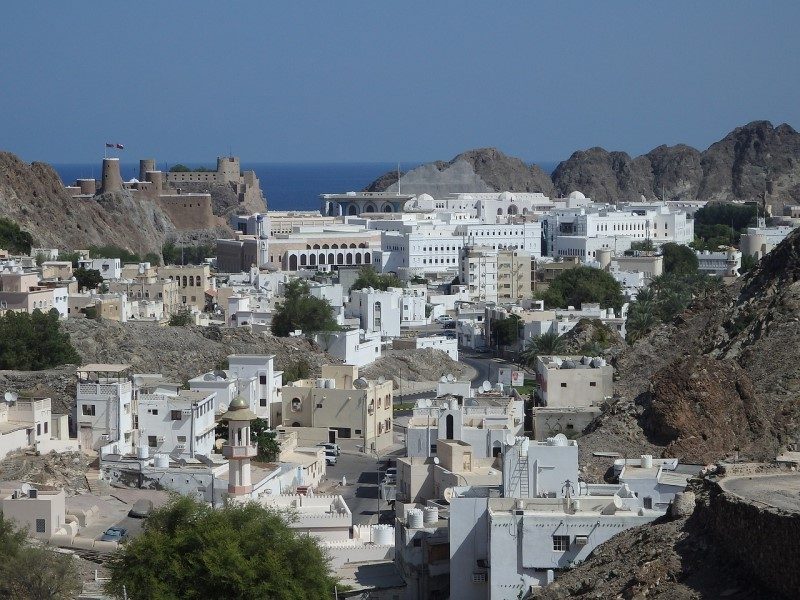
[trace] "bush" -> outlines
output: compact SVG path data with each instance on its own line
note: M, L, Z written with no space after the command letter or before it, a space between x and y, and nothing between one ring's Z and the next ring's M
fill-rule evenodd
M119 258L122 263L137 263L142 262L141 257L137 254L115 245L106 245L104 246L89 246L90 257L95 258Z
M181 309L176 313L170 316L168 323L171 326L185 326L193 324L194 320L192 316L191 310L187 309Z
M72 555L59 553L47 547L32 546L27 544L25 533L3 518L0 512L0 597L18 600L39 600L45 598L53 600L68 600L76 597L82 589L82 579L75 559Z
M177 246L173 243L169 242L162 247L163 264L192 265L198 265L203 263L205 259L215 256L216 249L213 244L203 244L184 246Z
M31 370L36 371L50 368L64 364L75 364L80 362L80 357L70 342L69 335L61 329L58 312L54 309L45 314L37 309L33 313L9 312L0 317L0 369L7 369L27 371Z
M186 598L233 598L298 600L333 598L336 581L330 574L327 558L314 537L297 533L290 528L282 514L253 503L241 504L230 503L219 510L185 497L177 497L165 507L154 511L148 519L143 533L116 552L107 563L111 578L105 589L109 593L120 598L124 595L139 600L174 600Z
M99 270L92 269L88 269L81 267L74 270L73 273L78 283L79 291L86 290L94 290L103 283L103 278Z
M274 336L285 337L292 332L299 329L305 332L336 331L340 329L333 315L333 310L327 300L315 297L310 294L308 284L304 281L297 279L286 284L284 290L284 300L276 309L272 317L271 330Z
M5 218L0 218L0 247L14 254L29 254L33 245L33 239L30 233L21 229L17 223Z
M599 303L603 308L612 307L619 312L624 301L622 290L618 282L607 272L597 269L583 266L563 271L555 277L550 286L541 296L548 308L566 308L570 306L578 307L583 303Z
M309 378L311 374L311 366L308 360L304 358L300 358L290 366L284 369L283 374L283 382L286 383Z
M663 256L663 267L665 273L680 275L689 275L697 273L699 262L694 250L686 246L670 242L663 245L661 249Z
M402 281L395 275L390 273L386 274L379 274L370 266L364 266L359 271L359 275L351 287L351 290L358 290L366 288L371 288L384 291L391 287L403 287Z

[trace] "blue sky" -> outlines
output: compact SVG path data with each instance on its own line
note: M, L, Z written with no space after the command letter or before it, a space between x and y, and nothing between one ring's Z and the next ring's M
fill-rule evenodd
M466 149L492 145L527 160L559 161L575 150L597 145L639 154L661 143L685 143L704 148L738 125L760 118L800 127L800 2L495 2L346 2L227 2L198 0L181 2L16 2L5 4L0 29L0 146L29 160L84 162L97 160L104 141L124 142L128 160L151 155L161 161L209 161L230 149L248 162L424 161L449 158Z

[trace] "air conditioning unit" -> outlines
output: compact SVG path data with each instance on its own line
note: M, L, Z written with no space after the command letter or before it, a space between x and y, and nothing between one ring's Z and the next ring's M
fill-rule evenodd
M159 443L163 443L165 440L166 439L162 436L158 436L157 438L157 442Z

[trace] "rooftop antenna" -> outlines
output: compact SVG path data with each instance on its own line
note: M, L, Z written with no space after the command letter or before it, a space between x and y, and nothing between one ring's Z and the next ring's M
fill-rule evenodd
M400 181L400 163L398 160L397 167L397 192L399 196L401 192L400 187L401 186Z

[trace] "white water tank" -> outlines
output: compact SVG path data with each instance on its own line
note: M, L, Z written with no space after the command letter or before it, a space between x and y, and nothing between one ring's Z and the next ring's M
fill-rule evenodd
M411 509L407 512L407 526L410 528L422 528L423 524L423 514L421 510L415 508Z
M424 524L429 525L433 525L437 523L439 519L439 514L438 507L425 507L423 511L423 520Z
M154 458L154 466L157 468L169 468L169 456L164 454L157 454Z
M641 467L644 468L649 469L653 467L653 459L652 455L641 455Z
M324 378L317 378L316 381L316 388L321 389L325 388L326 386L326 379Z
M140 459L148 459L149 457L149 447L146 445L139 445L137 448L137 458Z
M372 537L373 543L377 545L390 546L394 546L394 527L386 524L372 525Z

